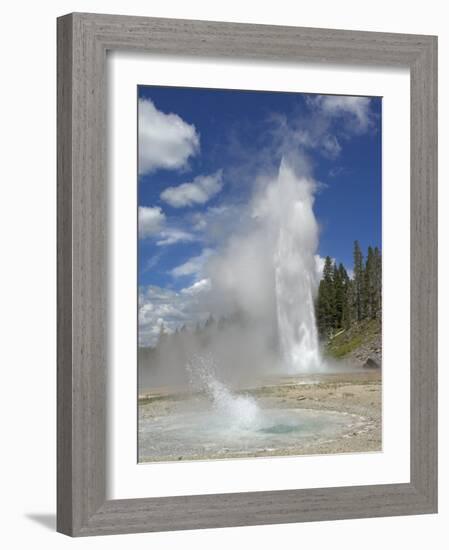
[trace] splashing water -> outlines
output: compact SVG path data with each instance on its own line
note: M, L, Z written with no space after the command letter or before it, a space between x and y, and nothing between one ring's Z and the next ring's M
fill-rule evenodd
M281 449L283 454L304 454L311 444L328 441L363 429L366 423L366 419L357 415L338 412L296 408L261 408L251 395L239 395L229 389L216 375L218 367L211 355L196 355L187 365L187 369L193 389L205 393L209 402L205 404L201 398L189 407L165 414L155 416L153 412L141 409L139 413L139 462L239 457L246 456L268 456Z
M284 364L290 372L310 372L320 367L322 362L320 353L314 306L314 293L316 286L315 254L318 243L318 227L313 211L313 184L306 178L299 178L284 158L280 166L277 183L277 192L279 204L279 231L274 253L275 275L275 285L279 341Z
M187 369L189 373L191 384L194 388L205 392L212 403L215 413L231 427L251 429L255 429L259 426L261 419L261 411L255 399L248 395L237 395L230 390L226 385L217 378L217 366L211 355L199 355L187 364Z
M337 412L295 408L261 408L251 395L237 395L216 377L217 366L211 355L196 355L187 365L193 389L203 391L211 402L205 404L202 398L193 407L156 416L150 412L147 416L144 409L140 409L139 428L139 462L239 457L250 456L268 456L281 449L283 454L304 454L311 444L328 441L364 429L366 419L357 415Z

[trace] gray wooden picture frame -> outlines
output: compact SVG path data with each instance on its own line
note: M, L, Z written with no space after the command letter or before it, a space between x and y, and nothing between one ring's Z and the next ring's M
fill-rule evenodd
M220 527L432 513L437 512L437 37L428 36L257 25L75 13L58 18L58 410L57 530L67 535L76 536ZM108 360L107 347L107 238L106 117L106 54L108 50L127 50L163 54L327 63L400 66L409 68L411 75L411 392L411 483L329 488L115 500L106 500L106 385Z

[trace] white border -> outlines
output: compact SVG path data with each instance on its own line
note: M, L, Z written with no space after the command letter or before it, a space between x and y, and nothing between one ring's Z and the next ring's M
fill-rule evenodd
M340 67L311 64L277 64L249 61L196 60L113 52L108 55L109 96L108 100L110 221L111 240L110 245L110 367L107 393L108 411L108 498L129 498L342 486L410 482L410 335L410 179L409 162L410 140L410 79L408 70L380 68ZM383 381L383 453L374 453L249 459L140 465L136 463L137 397L136 269L136 235L136 153L137 149L136 84L208 87L383 96Z

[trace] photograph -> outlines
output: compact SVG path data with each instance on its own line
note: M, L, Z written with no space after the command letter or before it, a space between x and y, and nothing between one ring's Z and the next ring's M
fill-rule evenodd
M137 185L138 361L138 463L377 452L382 449L382 98L297 92L170 87L137 85L138 168Z

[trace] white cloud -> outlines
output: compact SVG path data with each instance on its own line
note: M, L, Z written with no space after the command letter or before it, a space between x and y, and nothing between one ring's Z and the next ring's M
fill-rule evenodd
M202 272L207 261L213 253L212 249L205 248L200 255L191 258L186 262L178 266L170 271L171 275L177 278L180 277L193 275L198 279L202 274Z
M147 272L154 268L159 262L161 257L161 253L157 253L159 254L155 254L148 259L144 264L143 268L143 272Z
M220 192L223 186L222 171L220 170L215 173L206 176L202 175L195 177L193 181L184 183L178 186L169 187L161 193L160 198L171 206L177 208L199 204L203 204Z
M195 237L190 233L181 229L176 228L172 227L167 227L161 231L158 235L158 239L156 242L156 246L166 246L175 244L181 242L191 242L195 240Z
M275 114L270 117L271 127L270 132L275 146L284 153L291 152L296 148L306 152L310 150L319 152L325 157L332 160L336 159L341 153L345 141L355 135L359 135L371 130L374 124L375 116L371 106L371 101L370 97L308 95L305 100L308 107L308 112L295 116L286 117L285 115Z
M331 159L335 159L340 153L342 148L340 144L335 136L330 134L323 137L321 141L321 146L323 154Z
M160 207L147 207L139 206L138 215L139 236L142 238L146 238L154 235L158 233L161 229L165 222L166 217Z
M200 294L210 290L211 288L211 281L207 277L196 282L189 287L182 289L181 292L183 294L192 296Z
M176 170L184 168L187 164L189 157L196 155L199 151L200 145L199 136L194 125L189 124L176 114L171 113L167 114L158 110L150 99L139 99L139 173L143 174L152 172L160 168L165 169Z
M247 214L248 209L247 204L237 202L208 207L200 211L192 212L187 219L193 231L200 237L202 241L213 246L221 245L227 238L242 222Z
M372 124L372 115L370 107L370 97L338 96L328 95L326 96L316 96L312 103L316 106L324 113L330 117L334 117L343 116L347 117L350 124L353 130L360 133L366 131Z
M144 207L140 206L138 213L138 218L139 236L141 239L150 238L156 239L156 246L166 246L182 242L191 242L197 239L193 234L183 229L175 227L168 222L164 213L160 207Z
M345 172L346 172L344 168L341 166L335 166L330 169L328 173L329 177L334 178L340 175Z
M210 281L204 279L178 292L155 286L150 286L140 289L139 298L139 346L154 346L157 342L161 327L168 333L172 333L183 325L193 327L198 323L202 323L211 315L200 304L201 297L210 290Z

